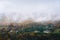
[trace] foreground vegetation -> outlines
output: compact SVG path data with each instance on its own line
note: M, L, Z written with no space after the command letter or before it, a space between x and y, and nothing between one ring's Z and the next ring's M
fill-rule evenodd
M11 24L6 27L6 28L2 28L2 29L0 29L0 40L60 40L60 22L59 23L53 24L53 23L48 23L47 25L46 23L42 24L41 23L36 23L35 22L33 23L32 22L28 24L24 24L22 23L19 27L18 25L13 25ZM2 27L4 27L2 26ZM25 22L26 23L26 22ZM23 25L22 24L23 24Z
M60 33L36 33L30 32L32 33L23 33L19 34L11 33L12 34L6 33L5 35L1 34L0 35L0 40L60 40Z

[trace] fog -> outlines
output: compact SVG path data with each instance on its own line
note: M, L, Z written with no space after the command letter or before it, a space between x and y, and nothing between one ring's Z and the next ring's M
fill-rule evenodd
M60 4L59 6L60 2L59 0L28 0L30 1L26 0L0 0L0 16L3 15L7 16L6 17L6 20L10 20L9 21L13 20L17 22L22 21L28 19L34 19L36 21L42 21L55 20L60 20L59 16L60 18L60 10L59 12L60 8ZM0 19L1 19L1 18L0 17Z

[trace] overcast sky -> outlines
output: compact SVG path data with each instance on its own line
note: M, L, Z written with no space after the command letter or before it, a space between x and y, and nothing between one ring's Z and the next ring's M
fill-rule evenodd
M10 19L10 18L16 21L19 20L24 20L25 19L32 18L38 21L47 20L55 19L53 20L58 19L60 19L59 16L60 18L60 0L0 0L0 15L3 14L7 15L8 18Z

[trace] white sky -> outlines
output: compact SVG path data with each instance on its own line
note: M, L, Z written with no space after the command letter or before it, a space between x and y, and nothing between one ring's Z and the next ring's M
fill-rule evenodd
M19 20L24 20L30 18L32 18L38 21L40 20L40 21L44 20L48 20L55 19L53 20L57 19L60 19L59 16L60 18L60 1L58 0L0 0L0 14L4 14L8 16L9 20L10 18L16 21Z

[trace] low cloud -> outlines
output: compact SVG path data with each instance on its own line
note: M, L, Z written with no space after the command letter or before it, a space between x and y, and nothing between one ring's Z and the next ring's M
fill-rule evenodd
M38 20L38 21L41 20L42 21L43 20L43 21L49 19L49 20L53 20L53 19L56 20L56 19L59 19L60 16L59 13L60 13L59 9L60 10L60 7L59 7L59 1L57 0L57 1L51 1L50 2L46 0L45 2L44 1L41 1L41 0L39 1L39 0L37 1L37 0L34 1L34 0L33 1L31 0L30 2L26 0L25 2L20 0L20 1L18 0L18 1L15 0L15 1L14 0L9 1L7 0L5 1L3 0L3 1L0 1L0 14L5 14L8 17L9 20L10 18L13 20L17 21L17 20L24 20L29 18L31 18L35 20ZM31 2L33 2L31 3ZM18 1L19 1L19 2ZM40 1L41 1L41 2ZM58 13L58 14L57 14Z

